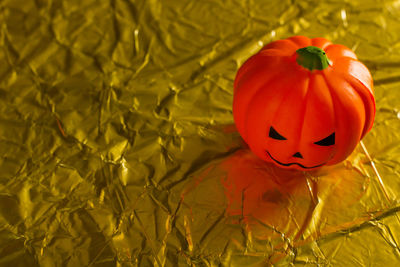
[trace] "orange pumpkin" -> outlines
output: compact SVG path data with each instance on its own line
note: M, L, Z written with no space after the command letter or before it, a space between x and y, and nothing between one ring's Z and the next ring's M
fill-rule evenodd
M375 102L373 92L373 82L370 72L357 58L353 51L342 45L334 44L323 38L309 38L302 36L296 36L272 42L246 61L237 72L234 84L233 114L238 131L254 153L264 160L273 162L281 167L292 168L303 170L312 169L341 162L354 150L358 143L372 127L375 114Z

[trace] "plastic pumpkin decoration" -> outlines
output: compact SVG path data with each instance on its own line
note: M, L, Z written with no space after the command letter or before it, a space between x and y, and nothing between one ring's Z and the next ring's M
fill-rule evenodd
M237 73L234 84L233 114L237 129L252 151L261 158L274 163L280 167L307 170L315 169L324 165L336 164L346 159L356 147L358 143L372 127L375 114L375 102L373 92L373 80L367 67L357 60L355 53L343 45L333 44L325 38L310 39L303 36L296 36L272 42L250 58L241 66Z

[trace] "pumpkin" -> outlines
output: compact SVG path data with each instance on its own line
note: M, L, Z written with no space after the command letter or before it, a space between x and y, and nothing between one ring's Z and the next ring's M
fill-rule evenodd
M376 109L373 91L373 80L367 67L360 62L352 50L340 44L334 44L323 38L309 38L302 36L295 36L287 39L271 42L250 58L239 68L234 83L233 112L234 120L239 133L252 151L261 158L284 168L293 168L301 170L308 170L338 163L346 159L352 152L359 142L372 127Z

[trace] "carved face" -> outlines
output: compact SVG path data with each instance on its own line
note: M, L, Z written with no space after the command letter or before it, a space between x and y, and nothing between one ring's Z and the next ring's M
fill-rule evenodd
M264 160L272 162L280 167L304 170L314 169L327 164L334 164L344 160L354 149L363 136L369 131L372 126L375 113L375 105L372 89L372 78L365 66L357 60L353 52L347 48L338 45L334 45L322 38L310 39L303 37L294 37L287 39L273 42L251 58L239 69L235 80L233 112L236 125L241 135L254 153ZM303 62L301 57L305 55L308 59ZM308 49L298 49L304 46Z
M289 157L285 157L289 159L289 162L285 162L279 161L276 157L272 156L270 151L267 148L266 152L269 157L276 163L281 166L288 167L294 165L298 166L305 169L309 169L319 167L327 163L330 158L329 157L326 161L316 165L310 166L306 166L302 164L304 159L303 154L299 151L295 152L291 157L289 152ZM320 151L323 152L329 151L332 156L333 146L335 143L335 133L333 133L326 137L321 140L314 142L313 145L324 147L331 147L326 149L321 147ZM287 139L280 134L271 126L269 132L269 138L282 141L287 141ZM282 144L278 144L274 147L280 148L278 147L283 148L285 145L280 142ZM309 156L314 156L318 154L316 151ZM317 150L319 149L315 146L314 149ZM280 155L282 153L276 153Z

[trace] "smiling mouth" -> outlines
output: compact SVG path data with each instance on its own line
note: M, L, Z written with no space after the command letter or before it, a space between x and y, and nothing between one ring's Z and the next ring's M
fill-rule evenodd
M293 165L297 165L301 167L302 168L307 169L316 168L321 166L325 164L325 163L320 164L315 166L308 167L303 165L299 163L283 163L277 160L267 151L266 152L270 157L273 160L280 165L288 167L289 166Z

